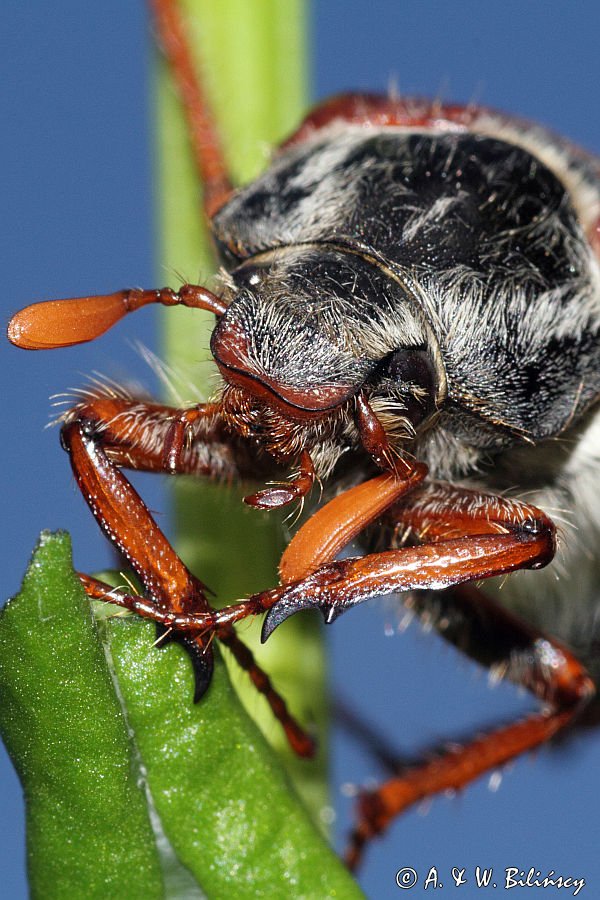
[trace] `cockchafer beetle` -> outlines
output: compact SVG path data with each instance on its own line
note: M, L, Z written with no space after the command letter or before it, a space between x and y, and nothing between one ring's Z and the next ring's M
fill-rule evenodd
M265 635L289 614L317 604L328 620L371 594L410 589L409 604L428 609L432 591L449 640L528 687L549 707L545 712L487 736L364 797L352 853L355 861L365 840L407 805L438 790L457 786L550 737L572 720L592 693L597 673L590 650L596 565L587 558L597 517L587 502L595 474L595 408L597 390L599 169L595 161L539 128L486 110L351 94L321 105L282 148L269 171L249 187L233 194L214 135L196 148L206 187L206 206L229 276L218 296L197 286L36 305L15 316L9 330L12 342L34 349L90 340L131 309L153 302L208 307L219 317L210 345L225 382L216 402L180 412L128 398L98 397L68 413L62 435L77 477L103 528L114 530L114 493L127 493L129 522L114 538L144 584L146 597L116 596L115 601L179 629L194 659L199 694L210 680L209 633L238 647L231 624L266 609ZM212 613L200 586L177 560L118 468L119 462L143 469L216 475L270 474L270 460L275 472L300 462L300 474L288 487L267 489L247 499L257 507L279 506L307 494L315 475L330 484L333 498L297 533L281 562L282 586L219 613ZM586 540L565 540L561 564L587 583L574 599L580 612L545 636L538 628L542 605L561 600L568 580L549 577L556 565L528 580L509 578L503 596L528 601L527 625L467 582L552 561L555 528L539 508L568 507ZM179 26L171 3L157 3L163 43L176 62L184 51L170 43ZM366 530L367 556L359 560L331 561L353 537ZM309 743L289 718L283 722L297 749L309 751ZM535 505L509 500L499 494L516 485ZM104 586L85 578L90 595L104 595ZM156 568L158 544L170 571Z

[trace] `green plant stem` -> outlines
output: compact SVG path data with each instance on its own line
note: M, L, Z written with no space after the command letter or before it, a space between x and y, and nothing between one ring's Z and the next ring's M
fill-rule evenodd
M300 0L183 0L189 34L197 64L213 104L234 179L245 182L265 167L269 149L298 123L306 104L305 4ZM277 562L284 545L281 518L242 508L240 489L188 482L174 487L177 548L188 565L215 591L221 604L275 584ZM316 818L324 818L326 802L325 779L325 665L317 617L297 617L285 623L265 648L258 642L258 623L250 623L241 631L296 715L318 733L321 748L318 762L299 761L289 752L280 728L253 689L247 690L245 676L231 669L233 682L247 708L269 740L282 753L297 786ZM214 266L202 224L200 191L181 112L169 75L162 69L158 87L161 256L164 266L159 282L182 278L208 283ZM171 367L193 381L193 391L184 396L188 402L206 398L214 390L214 366L208 362L208 340L215 318L195 311L176 309L164 314L165 356Z

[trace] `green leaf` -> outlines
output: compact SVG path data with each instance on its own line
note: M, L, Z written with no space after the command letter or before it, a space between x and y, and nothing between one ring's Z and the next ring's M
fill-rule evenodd
M90 609L88 601L71 569L69 537L43 535L27 572L21 593L7 604L0 617L0 729L23 786L26 804L28 868L32 897L147 898L163 896L159 860L127 730Z
M208 897L290 897L301 898L361 896L352 879L322 837L298 799L275 754L237 700L222 663L218 661L210 693L197 706L192 703L193 687L189 662L177 645L150 653L154 628L131 618L107 620L111 650L129 722L147 772L150 791L165 832L179 860L195 875Z
M44 535L30 566L21 594L7 605L0 618L0 728L23 783L27 805L29 872L33 897L187 897L361 897L353 880L331 851L293 791L275 755L238 702L219 659L212 686L200 705L192 703L193 681L189 659L177 645L154 649L154 626L133 616L105 616L95 621L79 582L70 569L69 537Z

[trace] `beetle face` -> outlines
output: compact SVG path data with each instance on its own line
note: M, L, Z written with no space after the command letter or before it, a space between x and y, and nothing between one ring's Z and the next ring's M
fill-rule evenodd
M309 245L272 251L253 258L232 271L227 310L212 333L211 350L226 383L224 402L230 422L237 430L259 436L268 451L281 458L293 454L302 442L310 450L326 445L329 464L358 441L353 424L354 397L364 391L373 409L391 429L396 443L410 439L435 408L440 379L430 347L431 342L414 300L403 285L381 266L359 254Z

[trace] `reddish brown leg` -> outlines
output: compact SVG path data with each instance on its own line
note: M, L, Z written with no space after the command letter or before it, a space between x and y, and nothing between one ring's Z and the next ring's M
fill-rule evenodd
M185 613L166 608L160 608L154 601L138 595L124 592L121 588L116 588L85 573L78 573L79 578L88 596L92 599L106 602L156 622L169 630L174 629L191 633L202 632L208 636L211 630L212 615L210 611L195 613Z
M99 525L126 559L141 581L147 597L160 611L172 611L178 613L198 613L211 611L201 583L190 573L174 552L134 488L110 460L102 447L96 425L84 418L67 423L62 430L63 444L70 456L72 467L80 489ZM185 643L192 656L196 681L196 696L201 696L210 683L213 665L208 635L186 635Z
M374 595L418 589L439 589L524 568L537 568L549 563L554 554L554 525L539 509L500 498L441 484L415 490L394 508L402 529L418 532L423 544L325 564L301 580L251 598L252 611L269 610L262 629L265 640L284 619L302 609L318 607L328 621L352 606ZM318 531L309 522L295 539L301 543L303 531L310 532L310 539L304 542L303 556L307 559L312 545L315 558L325 563L340 547L335 541L324 555L321 548L328 546L329 535ZM331 502L343 511L343 495ZM325 512L321 510L323 524L328 520ZM335 527L343 534L341 524ZM363 528L367 520L360 523Z
M571 722L593 695L595 690L592 680L576 658L562 645L526 624L469 583L441 593L435 601L441 617L450 624L443 632L446 637L486 665L495 667L502 675L527 688L546 706L544 710L521 721L508 725L421 765L415 766L390 779L379 788L361 795L358 809L359 821L351 836L346 858L350 868L357 868L366 843L386 829L393 819L411 805L438 792L459 789L481 775L542 744ZM477 496L446 485L433 485L419 491L417 495L396 505L388 515L397 522L397 530L405 535L407 530L433 543L445 541L456 534L478 531L477 516L472 514L472 505ZM539 531L549 527L536 510L491 497L487 508L494 504L496 522L504 528L523 528L529 520L528 530ZM427 595L417 592L414 605L427 608ZM453 506L459 518L453 522L447 507ZM458 619L456 629L452 623Z
M232 193L232 187L216 126L205 95L195 71L190 48L185 36L185 27L176 0L152 0L158 37L168 62L183 105L195 160L203 187L205 213L210 220Z
M180 474L205 475L224 478L236 478L242 476L251 465L250 454L246 455L242 444L238 447L229 442L229 435L223 430L219 415L219 407L213 404L203 404L186 411L158 403L139 401L132 398L106 395L82 402L65 415L65 424L76 423L88 429L94 440L99 442L113 465L142 471L161 472L176 472ZM165 455L164 448L174 427L189 415L193 421L190 426L190 440L186 440L174 455L176 466L174 471Z
M356 396L355 420L362 445L377 465L382 469L394 471L399 468L401 472L410 471L409 465L404 463L399 457L395 457L386 432L362 392Z
M375 595L420 589L440 589L525 568L539 568L549 563L554 554L554 526L544 513L534 507L501 498L443 484L418 487L427 473L424 465L414 463L405 478L387 473L352 488L331 501L311 518L296 535L285 552L280 563L281 587L260 593L217 612L218 622L231 624L248 616L268 612L263 627L263 640L286 618L302 609L319 608L328 622L347 609ZM391 507L390 512L402 532L414 532L424 541L421 545L332 562L335 555L356 535Z
M396 817L413 804L440 792L460 789L478 777L497 768L521 754L546 742L573 720L595 693L593 682L576 658L558 642L532 629L469 584L450 590L452 607L459 607L462 615L469 618L472 639L492 634L492 647L485 650L493 656L495 665L505 669L508 677L526 687L542 702L549 705L540 712L479 737L462 746L454 746L437 757L403 771L374 790L361 793L358 804L358 823L351 834L346 854L347 865L354 870L360 862L367 843L386 829Z
M215 624L231 624L248 616L268 612L263 628L263 640L286 618L302 609L319 608L327 620L374 595L421 589L436 590L525 568L539 568L551 562L555 549L555 526L541 510L525 504L444 484L417 487L427 473L424 466L414 463L410 474L402 479L390 474L381 475L338 496L315 514L297 534L282 557L280 568L282 586L258 594L215 613ZM401 531L418 533L423 544L331 562L339 550L390 506Z
M207 600L202 585L181 562L135 490L119 469L118 465L160 471L164 466L161 435L181 412L157 405L136 404L121 398L100 398L79 406L68 418L62 430L63 443L70 456L74 473L82 493L100 526L128 561L143 585L145 596L141 598L115 591L84 575L82 581L89 594L131 609L156 621L164 628L173 629L169 639L180 641L191 654L196 680L195 700L199 698L209 685L212 672L211 636L215 630L219 639L227 645L274 710L295 750L305 756L313 752L313 743L289 714L283 701L227 623L215 629L215 614ZM214 421L214 410L209 407L206 416L199 416L198 421L205 426L204 445L197 441L180 454L178 462L182 472L222 470L224 443L219 443L219 426ZM232 450L227 461L231 472L235 472L235 456ZM209 454L202 460L198 455L203 447ZM208 438L216 443L211 447Z
M176 474L181 471L187 452L188 456L193 442L193 426L204 419L212 420L219 411L219 406L215 404L200 404L191 408L180 410L173 416L165 438L162 455L163 468L172 474Z
M487 661L505 667L507 675L525 686L551 708L497 731L386 782L381 789L364 795L360 805L360 822L353 834L348 860L351 865L357 865L366 842L385 829L396 815L414 802L448 788L457 789L487 771L544 742L570 722L595 691L593 683L578 661L559 643L531 629L466 583L523 568L537 568L548 563L554 555L554 527L544 513L532 506L443 484L416 487L409 493L410 480L394 483L390 476L380 476L368 485L361 485L336 498L307 523L292 543L298 546L282 566L287 584L216 614L226 622L267 609L263 632L267 637L281 621L298 610L317 606L327 619L372 595L421 588L437 589L454 585L454 605L469 622L472 643L491 630L492 638ZM423 544L337 562L328 562L347 537L374 518L377 484L381 492L380 505L385 507L395 489L398 494L386 515L396 523L399 534L412 534ZM327 530L334 522L338 531L333 537ZM288 581L295 573L301 580ZM388 478L388 493L382 488ZM418 484L419 473L411 475Z
M217 630L217 638L230 650L239 666L247 672L256 689L264 696L275 716L283 728L290 747L299 756L307 758L314 756L316 749L316 745L313 739L299 725L291 715L284 700L273 687L270 678L257 664L251 651L238 637L232 628L222 628Z

